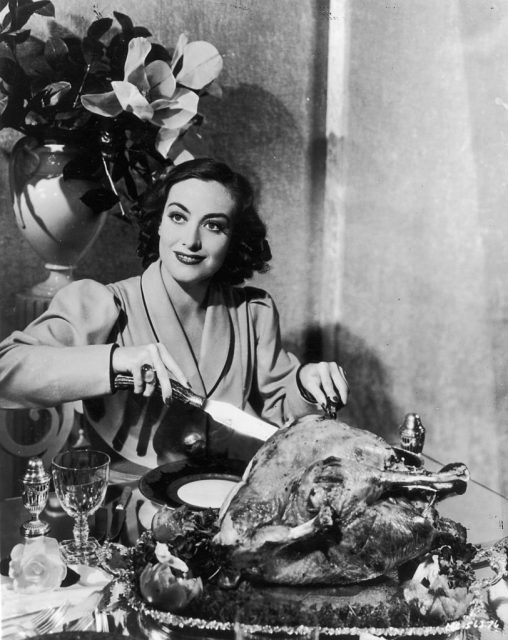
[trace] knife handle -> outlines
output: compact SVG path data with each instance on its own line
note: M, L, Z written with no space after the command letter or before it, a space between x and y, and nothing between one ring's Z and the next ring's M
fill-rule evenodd
M172 390L172 399L176 400L184 404L192 406L196 408L203 408L206 401L206 397L203 397L195 393L174 380L170 379ZM132 389L134 386L134 380L132 376L118 374L114 380L114 388L119 390ZM157 392L160 393L160 386L157 382L156 387Z
M122 491L120 497L117 502L115 506L115 509L125 509L131 497L132 493L132 488L129 486L125 486Z

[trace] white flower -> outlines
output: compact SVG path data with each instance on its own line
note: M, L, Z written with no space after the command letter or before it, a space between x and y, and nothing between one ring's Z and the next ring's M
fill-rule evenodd
M42 536L17 545L11 550L11 560L9 566L9 575L13 580L14 590L21 593L38 593L53 590L59 587L66 576L67 568L63 559L56 539Z

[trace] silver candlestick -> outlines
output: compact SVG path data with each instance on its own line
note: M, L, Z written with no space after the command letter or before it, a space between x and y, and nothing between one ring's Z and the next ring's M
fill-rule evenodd
M46 534L50 528L49 524L39 519L39 516L46 506L49 495L50 476L44 469L41 458L33 457L29 459L27 470L22 480L23 489L22 498L24 507L30 512L31 519L21 525L21 532L25 537L30 538L40 536Z
M422 424L419 415L414 413L407 413L399 431L401 448L414 453L418 454L422 452L425 439L425 429Z

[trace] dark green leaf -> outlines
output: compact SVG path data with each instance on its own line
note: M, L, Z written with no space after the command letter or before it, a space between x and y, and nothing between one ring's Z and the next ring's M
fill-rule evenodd
M41 57L34 59L27 69L27 75L33 80L33 92L36 92L52 82L54 78L54 72L52 68L44 57Z
M16 78L20 71L19 67L13 60L6 57L0 57L0 76L5 82L9 84L13 84Z
M8 0L0 0L0 11L3 11L7 5L8 4Z
M8 33L0 35L0 41L6 42L11 48L15 47L18 44L25 41L30 35L30 30L26 31L22 31L17 33Z
M115 17L119 23L125 35L130 35L133 30L133 24L131 18L128 16L119 12L114 11L113 13Z
M68 82L62 81L53 83L47 86L42 93L42 102L44 107L53 107L57 105L67 93L71 90L72 86Z
M45 5L40 8L35 12L38 14L47 17L55 17L55 10L54 6L52 2L48 0L49 1L45 3Z
M117 153L116 160L113 165L112 170L110 170L113 182L118 182L127 173L129 168L124 155L118 154Z
M62 38L67 47L69 51L69 57L81 63L83 62L83 58L81 46L82 42L81 38L71 35Z
M63 176L64 180L73 179L94 179L99 168L99 156L91 153L82 153L80 157L70 161L66 164L63 170Z
M88 29L87 34L88 37L97 40L101 38L111 27L114 21L110 18L100 18L92 23Z
M26 41L30 36L30 30L22 30L24 31L19 31L14 35L16 44L20 44Z
M125 183L129 195L134 201L138 197L138 193L135 182L132 175L127 165L127 169L124 175Z
M10 13L7 13L4 17L2 21L1 26L2 31L7 30L11 23L11 17Z
M34 126L48 123L48 120L38 113L33 111L31 111L26 114L25 119L25 124L29 126Z
M45 44L44 49L44 55L46 59L51 66L56 67L64 63L68 56L69 51L64 41L58 37L50 37Z
M127 53L128 47L127 41L121 33L117 33L112 39L107 48L107 57L109 58L111 66L111 78L114 80L123 79L124 73L124 65Z
M170 62L172 57L171 55L165 47L158 43L152 43L152 47L150 51L145 60L145 65L146 65L155 60L160 60Z
M25 25L28 20L34 13L38 13L40 10L45 8L49 4L51 4L49 0L39 0L30 4L23 5L18 6L17 10L14 14L11 10L11 14L13 15L12 25L13 29L18 30Z
M119 201L118 196L111 191L103 188L95 188L97 189L92 189L87 192L80 198L84 204L88 206L93 212L97 214L110 209Z
M177 61L173 70L173 74L176 78L177 77L183 66L183 56L181 56Z
M58 112L55 116L55 121L60 121L64 122L70 120L76 116L76 110L71 110L67 111L62 111Z
M104 44L99 41L89 37L84 37L82 44L82 50L84 58L87 64L91 64L91 63L96 61L101 60L104 54L105 48Z
M141 27L137 26L139 27L134 27L132 33L133 33L133 37L144 37L148 38L152 36L151 32L147 29L145 27Z

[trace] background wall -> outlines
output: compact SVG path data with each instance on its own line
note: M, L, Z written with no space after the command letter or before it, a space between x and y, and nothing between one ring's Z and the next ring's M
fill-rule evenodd
M96 5L105 16L117 8L153 31L154 38L172 45L180 32L213 42L224 56L223 99L209 101L205 128L212 152L248 174L260 188L260 209L269 226L274 258L271 272L257 281L275 295L287 344L304 356L319 357L322 329L335 337L325 355L345 365L352 388L351 402L342 414L344 419L395 440L405 412L417 411L427 429L426 451L440 460L464 460L478 480L508 494L507 373L506 361L508 288L504 241L508 232L506 178L508 112L501 104L508 101L508 6L473 0L414 0L387 3L376 0L170 0L125 1L120 4L108 1ZM0 263L4 276L0 282L3 326L9 328L15 292L42 278L42 265L20 238L8 208L4 161L1 174ZM108 281L138 272L134 230L111 218L93 249L80 265L79 276ZM347 72L340 139L328 140L328 160L333 155L325 185L326 140L325 136L328 29L333 20L346 20L344 49ZM80 33L92 17L91 4L76 0L55 0L57 23ZM340 242L323 223L324 192L341 195L335 211L343 231ZM340 307L327 308L327 294L339 294ZM322 256L333 254L335 259L324 264Z
M339 341L355 391L349 410L358 421L386 432L408 411L418 411L427 430L426 451L440 460L462 460L468 463L474 478L495 487L508 488L506 404L506 317L507 153L508 112L497 102L508 97L507 5L483 2L421 1L383 3L368 0L348 3L350 28L348 121L344 155L345 170L343 307Z

